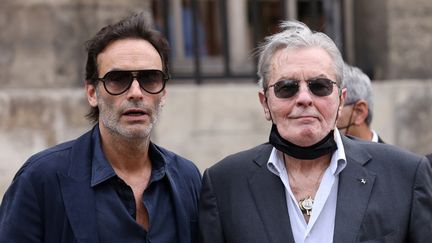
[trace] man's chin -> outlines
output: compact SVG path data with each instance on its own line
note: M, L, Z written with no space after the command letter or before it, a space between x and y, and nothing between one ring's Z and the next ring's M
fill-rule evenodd
M153 128L153 124L147 125L140 125L134 124L136 125L130 125L120 128L115 131L118 135L127 139L145 139L149 137Z
M305 131L300 133L299 133L292 137L291 141L295 144L302 147L308 147L313 145L317 143L323 139L326 136L322 137L317 134L310 131Z
M146 138L150 136L152 129L152 127L143 127L145 128L140 128L130 129L126 131L125 136L131 138Z

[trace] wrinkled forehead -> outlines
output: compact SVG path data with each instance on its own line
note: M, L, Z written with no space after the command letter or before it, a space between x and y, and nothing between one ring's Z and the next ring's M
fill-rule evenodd
M102 52L98 54L97 59L98 70L101 76L109 71L114 70L132 70L155 69L162 70L162 59L158 52L152 44L146 40L134 38L127 38L114 41L107 46Z
M303 80L315 77L326 77L332 80L336 80L336 76L333 61L328 53L324 49L317 47L306 47L304 48L283 48L276 51L270 61L270 82L274 82L283 78L289 78L299 80Z

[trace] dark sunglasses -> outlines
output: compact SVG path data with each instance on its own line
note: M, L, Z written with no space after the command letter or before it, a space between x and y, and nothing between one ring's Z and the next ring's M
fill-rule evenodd
M96 79L103 82L105 90L112 95L119 95L127 91L130 87L133 81L136 79L142 89L151 94L158 94L164 89L166 82L169 78L163 71L157 70L149 69L151 70L119 70L111 71L105 74L104 77Z
M269 86L266 91L273 86L274 93L276 97L281 98L288 98L292 97L297 94L299 90L300 84L299 86L300 81L296 80L281 80ZM306 80L308 88L313 95L321 97L330 95L333 91L333 85L338 84L334 81L330 80L326 78L318 78L314 79Z

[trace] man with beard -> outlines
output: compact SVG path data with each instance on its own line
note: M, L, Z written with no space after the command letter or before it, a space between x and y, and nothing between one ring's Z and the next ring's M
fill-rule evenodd
M88 56L86 68L86 93L91 110L88 116L97 123L92 130L73 141L61 144L32 156L17 173L3 200L0 210L0 242L167 242L197 242L197 214L201 177L199 171L193 163L151 142L150 136L166 98L165 84L168 79L168 43L159 33L151 29L144 14L135 14L117 23L101 29L87 44Z
M332 40L323 33L312 31L302 23L289 21L281 24L282 31L267 38L259 50L258 74L262 89L258 94L266 119L272 122L269 142L248 150L229 156L204 172L200 203L199 220L201 241L205 243L289 243L318 242L322 243L373 242L429 242L432 236L432 169L425 158L389 145L349 139L338 132L336 124L346 96L346 91L343 87L343 62L340 52Z

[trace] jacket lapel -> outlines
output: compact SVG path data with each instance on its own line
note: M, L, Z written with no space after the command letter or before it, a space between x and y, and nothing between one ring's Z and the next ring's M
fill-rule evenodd
M378 137L378 143L385 143L379 135Z
M189 214L190 207L193 207L191 202L190 204L182 199L186 197L184 188L182 181L182 176L185 176L178 170L180 169L176 167L171 163L174 159L169 154L165 153L163 149L153 144L149 145L154 147L154 149L157 150L165 164L165 172L167 177L170 184L172 200L173 200L175 216L176 216L177 230L181 234L178 234L178 238L179 242L187 242L192 243L197 242L195 233L197 230L198 226L197 219L194 226L193 224L193 220ZM196 204L194 212L199 211ZM196 202L199 200L196 198Z
M187 220L190 219L186 216L185 209L185 208L182 201L180 197L180 193L176 185L175 180L172 173L167 169L166 171L167 177L170 183L170 186L172 190L172 196L174 204L177 224L177 231L182 233L178 234L179 240L179 242L189 242L191 241L191 237L190 226L191 222Z
M99 242L97 234L95 210L95 202L94 193L90 185L91 163L91 132L89 132L77 139L72 149L70 159L70 165L68 173L66 174L59 172L57 175L59 180L65 208L66 214L74 234L78 242L82 243L86 242L93 243Z
M339 179L339 184L335 223L334 238L335 243L355 242L368 204L369 199L374 183L376 175L373 173L367 171L363 166L371 160L371 154L357 148L353 142L346 138L343 139L347 162L345 169L341 173Z
M268 170L266 164L272 148L271 146L265 146L259 153L258 157L255 159L256 169L249 178L249 186L254 200L257 206L258 212L261 217L263 224L267 231L267 235L270 240L269 242L279 242L294 243L288 212L285 194L285 189L279 178Z

